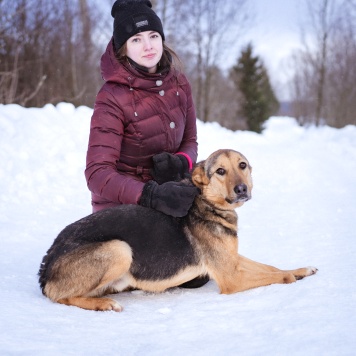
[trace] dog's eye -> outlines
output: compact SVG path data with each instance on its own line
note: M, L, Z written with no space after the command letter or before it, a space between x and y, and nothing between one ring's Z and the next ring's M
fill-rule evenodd
M247 166L246 162L242 162L239 164L239 168L243 169L244 170Z
M216 173L222 176L223 175L226 173L225 169L221 168L217 169Z

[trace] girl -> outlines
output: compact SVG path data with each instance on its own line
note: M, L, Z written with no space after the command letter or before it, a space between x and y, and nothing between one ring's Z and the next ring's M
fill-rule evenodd
M85 174L88 186L92 194L93 212L121 204L138 204L158 210L166 214L177 217L186 215L198 191L196 187L180 181L192 167L197 158L197 142L196 115L189 83L184 75L173 66L172 61L175 55L164 43L165 38L161 21L152 8L151 2L147 0L118 0L114 3L111 13L114 19L113 37L101 59L101 72L105 83L97 95L91 123Z

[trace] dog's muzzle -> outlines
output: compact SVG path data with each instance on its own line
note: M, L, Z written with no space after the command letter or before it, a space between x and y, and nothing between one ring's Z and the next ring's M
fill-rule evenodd
M248 191L248 187L244 183L237 185L234 187L234 191L236 194L237 195L233 198L235 199L226 198L226 200L229 204L233 204L239 202L244 202L248 201L251 197Z

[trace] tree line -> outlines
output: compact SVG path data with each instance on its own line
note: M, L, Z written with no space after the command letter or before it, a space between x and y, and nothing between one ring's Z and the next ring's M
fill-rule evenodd
M0 0L0 101L5 104L12 103L17 103L24 106L42 106L47 103L55 104L62 101L71 102L76 105L88 105L92 107L96 93L100 86L100 73L98 67L100 53L99 49L95 44L92 36L95 29L95 13L87 0L80 0L76 1L68 0L55 1L51 0Z
M112 25L110 10L113 0L100 1L89 0L0 0L0 102L40 107L47 103L70 102L76 105L94 106L95 97L103 82L100 75L100 58L111 35ZM269 76L261 58L253 52L253 44L247 44L236 57L236 64L229 70L221 70L220 64L224 57L230 54L241 35L248 31L252 15L247 0L152 0L153 7L162 20L168 45L176 50L183 63L183 69L191 82L198 116L203 121L215 121L232 130L247 129L260 132L266 119L278 111L278 101L269 82ZM342 49L340 44L338 53L331 51L322 59L322 46L312 50L307 43L303 52L294 55L293 60L297 73L291 82L293 113L301 124L316 122L316 116L320 116L319 121L338 127L347 124L356 101L352 101L353 79L347 77L340 81L337 72L345 69L340 65L344 62L350 65L348 76L354 69L351 53L355 53L354 22L349 19L349 23L335 21L332 39L327 35L327 50L337 36L348 36L349 47ZM333 82L333 91L347 92L348 97L343 96L337 103L328 82ZM354 14L356 0L344 0L351 9L346 16ZM343 61L334 62L333 73L328 67L331 57L341 57ZM310 14L318 14L319 8L310 8ZM345 19L346 14L339 13L339 18ZM331 0L316 0L320 4ZM317 86L322 82L323 91ZM313 80L313 87L307 80ZM337 106L343 108L339 112ZM317 18L316 23L322 19Z
M332 0L307 1L308 15L304 27L312 37L307 37L306 32L302 30L303 38L303 48L295 53L291 61L295 74L291 81L292 114L301 125L315 124L316 125L327 124L333 127L341 128L349 124L356 125L356 25L356 0L350 0L338 1Z

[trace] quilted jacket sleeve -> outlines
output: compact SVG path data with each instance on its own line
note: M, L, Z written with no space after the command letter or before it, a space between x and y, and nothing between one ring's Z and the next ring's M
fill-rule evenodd
M97 96L94 111L91 122L89 141L87 154L85 175L89 190L96 195L102 197L107 200L121 204L137 204L140 198L143 189L144 183L122 174L118 172L116 164L120 157L121 147L124 130L124 120L123 115L113 97L110 93L102 89Z
M186 124L182 141L178 151L184 153L190 157L192 161L191 163L196 163L197 157L197 151L198 147L197 140L196 112L192 96L191 87L188 81L185 76L181 74L184 80L183 90L186 92L187 101Z

